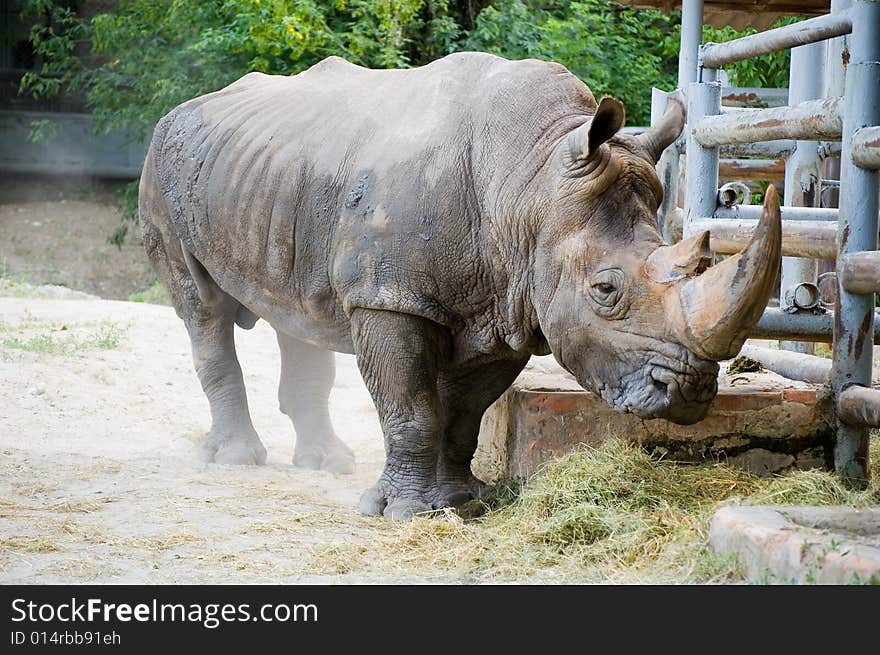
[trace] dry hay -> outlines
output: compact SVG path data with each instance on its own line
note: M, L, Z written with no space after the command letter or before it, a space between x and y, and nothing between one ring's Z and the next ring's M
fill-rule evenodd
M5 549L25 553L49 553L62 551L62 549L55 541L48 536L44 535L35 535L31 536L20 536L0 537L0 551Z
M723 504L794 504L863 506L880 503L880 439L874 437L872 446L873 482L867 490L855 492L830 473L815 470L799 471L766 480L723 463L685 464L655 458L636 446L613 440L596 449L587 448L550 462L519 490L504 485L494 497L462 513L447 510L394 526L392 534L378 534L369 542L334 545L314 550L312 563L316 571L327 573L376 572L481 581L673 583L741 581L741 572L734 558L718 558L708 548L708 527L713 511ZM476 509L482 516L467 518Z
M15 502L4 498L0 498L0 518L7 518L19 516L23 513L43 512L64 513L92 513L102 508L107 503L114 501L108 497L102 497L98 499L74 500L67 500L42 506Z

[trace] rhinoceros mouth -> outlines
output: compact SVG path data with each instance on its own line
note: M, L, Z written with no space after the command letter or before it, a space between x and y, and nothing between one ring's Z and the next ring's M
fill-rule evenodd
M682 424L689 424L699 421L705 416L711 401L717 392L717 364L706 361L704 366L696 367L686 362L670 362L650 361L622 376L617 383L599 385L596 392L616 411L633 414L644 419L665 419Z

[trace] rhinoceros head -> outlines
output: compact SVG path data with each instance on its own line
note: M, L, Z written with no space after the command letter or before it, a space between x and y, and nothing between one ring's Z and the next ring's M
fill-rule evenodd
M604 97L592 119L566 136L558 145L555 160L555 198L549 230L542 229L538 239L535 288L539 323L556 358L584 387L597 393L617 410L631 412L643 418L664 418L684 424L701 420L717 390L718 361L735 356L761 314L774 287L780 261L781 239L778 198L772 186L766 195L763 216L751 241L742 252L711 267L708 231L670 246L663 244L655 215L663 194L654 166L660 154L682 131L685 115L683 104L672 98L660 123L639 136L618 134L625 115L622 103Z

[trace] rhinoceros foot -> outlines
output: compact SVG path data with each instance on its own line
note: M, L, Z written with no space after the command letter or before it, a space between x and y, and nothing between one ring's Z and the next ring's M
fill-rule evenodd
M383 516L387 518L398 520L408 520L419 514L432 511L438 508L438 504L421 497L413 496L395 495L383 485L381 481L364 492L359 501L359 511L363 514L370 516Z
M334 436L333 440L325 440L317 446L303 447L297 446L292 462L294 466L316 470L322 470L336 474L353 474L355 469L355 458L353 452L341 441Z
M199 450L200 459L207 463L239 465L265 465L267 451L256 434L244 436L235 436L210 434Z

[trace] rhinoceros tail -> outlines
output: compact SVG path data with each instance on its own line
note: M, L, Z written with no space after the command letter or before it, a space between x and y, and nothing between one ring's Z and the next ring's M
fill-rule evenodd
M226 294L219 287L202 264L187 250L181 241L180 245L185 264L196 287L202 304L208 306L214 306L223 300ZM235 323L243 329L250 330L260 318L243 305L239 305L234 318Z
M181 242L181 248L186 266L195 285L202 303L208 306L216 305L221 299L223 294L208 272L204 267L187 249L185 245Z

